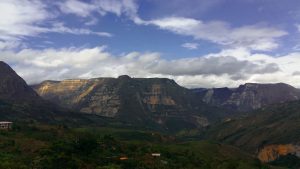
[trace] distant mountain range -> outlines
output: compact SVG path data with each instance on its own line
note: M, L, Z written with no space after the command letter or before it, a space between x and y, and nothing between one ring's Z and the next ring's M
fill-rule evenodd
M189 89L180 86L174 81L170 79L160 78L133 78L125 75L118 78L73 79L60 81L45 81L39 84L32 86L38 94L45 99L64 107L83 113L94 114L107 117L119 117L123 119L134 119L141 122L147 119L152 119L155 123L166 124L169 118L184 119L189 122L193 121L194 125L204 126L224 118L238 118L248 112L267 106L275 104L299 100L300 96L300 90L284 83L270 84L262 84L248 83L237 88Z
M35 105L40 105L36 107L48 107L44 105L50 104L49 101L61 107L72 111L119 119L131 122L144 124L147 122L161 125L167 128L173 124L177 124L178 129L183 126L187 127L202 127L228 117L239 117L238 112L245 112L260 108L269 105L298 100L300 97L300 90L284 83L274 84L258 84L250 83L234 88L193 89L189 89L179 86L174 80L163 78L132 78L125 75L118 78L73 79L60 81L45 81L39 84L29 87L24 80L20 77L4 62L0 62L0 73L1 77L0 88L0 100L9 103L25 103Z
M193 89L193 91L199 95L203 99L201 100L211 105L229 109L234 110L245 112L261 108L265 106L292 101L299 100L300 98L300 90L293 87L287 84L282 83L272 84L263 84L251 83L247 83L243 85L241 85L237 88L226 88L228 87L223 88L203 89Z

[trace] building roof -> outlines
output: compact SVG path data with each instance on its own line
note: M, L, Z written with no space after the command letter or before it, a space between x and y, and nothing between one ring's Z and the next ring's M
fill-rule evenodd
M0 121L0 124L10 124L14 122L4 121Z
M160 156L162 154L158 153L152 153L152 156Z

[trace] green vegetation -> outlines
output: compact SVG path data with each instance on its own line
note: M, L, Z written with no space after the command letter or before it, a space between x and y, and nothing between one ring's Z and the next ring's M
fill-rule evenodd
M300 136L299 130L300 128L300 104L299 100L294 102L284 103L283 104L275 105L262 109L253 112L253 114L246 118L231 121L227 122L214 126L206 132L206 138L208 138L221 141L225 143L240 147L249 152L255 152L260 147L271 144L291 144L299 142Z
M107 128L69 128L65 126L56 126L32 124L33 125L15 124L13 131L0 131L0 169L25 169L29 168L46 169L82 169L161 169L249 169L265 169L270 167L263 165L257 160L233 147L211 142L203 141L176 141L175 137L164 135L157 133L125 129ZM151 153L160 153L161 157L153 157Z
M300 165L300 159L296 156L291 154L287 154L289 155L279 157L278 159L270 163L273 165L278 166L284 166L289 168L290 169L299 169Z

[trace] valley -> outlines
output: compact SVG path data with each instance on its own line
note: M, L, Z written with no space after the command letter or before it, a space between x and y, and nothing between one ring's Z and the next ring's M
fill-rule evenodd
M300 169L300 0L154 0L0 0L0 169Z
M73 79L59 81L47 81L30 86L5 63L1 62L0 67L2 79L0 83L0 121L14 121L12 130L0 131L0 168L99 168L103 169L134 168L199 168L208 169L222 168L226 169L255 168L261 169L286 167L296 169L299 165L300 143L299 145L300 113L299 89L286 84L245 84L237 88L195 89L190 89L182 87L173 80L164 78L133 78L125 75L117 78ZM158 152L161 157L157 158L150 155Z

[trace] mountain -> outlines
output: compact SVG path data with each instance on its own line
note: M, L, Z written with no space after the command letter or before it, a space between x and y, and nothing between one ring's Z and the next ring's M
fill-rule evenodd
M4 62L0 60L0 78L1 76L0 85L0 100L3 100L13 102L29 102L38 101L42 100L34 90L26 84L26 82L19 76L17 74L11 67Z
M211 105L230 109L244 112L253 110L261 108L268 105L281 103L290 101L299 100L300 98L300 90L293 87L287 84L282 83L272 84L267 84L245 83L247 84L241 85L237 88L224 88L202 89L193 89L194 92L201 97L203 101Z
M29 86L26 83L9 65L2 61L0 61L0 78L1 76L0 85L0 121L4 120L19 121L26 121L31 120L44 121L50 122L55 121L56 118L60 118L64 113L59 107L47 101L42 98Z
M280 159L281 162L287 155L293 155L292 159L298 159L298 163L300 160L300 133L299 135L300 127L300 101L293 101L295 102L284 103L270 106L256 111L248 117L229 121L213 127L207 132L207 138L217 140L237 146L249 152L255 153L260 160L264 162L271 162ZM290 157L286 159L291 159Z
M115 118L133 122L136 124L143 124L152 123L161 125L169 128L172 126L178 129L188 127L207 126L210 120L214 118L214 114L217 114L219 110L206 105L192 92L190 90L180 86L175 81L164 78L132 78L125 75L117 78L98 78L86 80L77 79L73 80L55 81L46 81L34 86L33 87L40 96L57 104L83 113L94 114L101 116Z

